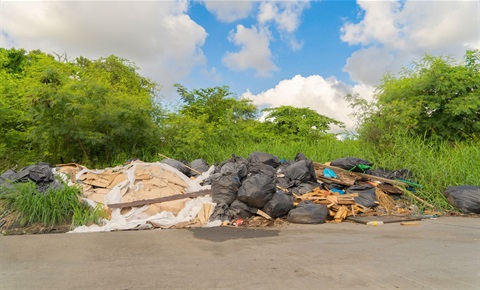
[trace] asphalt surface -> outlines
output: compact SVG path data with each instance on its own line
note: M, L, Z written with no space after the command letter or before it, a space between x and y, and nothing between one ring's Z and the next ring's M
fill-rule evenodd
M207 289L217 288L228 289L347 289L480 289L480 218L449 217L432 220L422 220L418 226L402 226L396 223L374 227L348 222L337 224L307 225L290 225L277 229L208 228L101 233L0 236L0 289L127 289L170 288Z

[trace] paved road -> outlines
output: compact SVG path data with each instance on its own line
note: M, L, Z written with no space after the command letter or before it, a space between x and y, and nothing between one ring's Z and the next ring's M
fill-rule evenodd
M402 226L397 223L373 227L347 222L339 224L307 225L289 225L280 229L251 229L226 228L161 230L79 234L61 234L0 237L0 289L38 289L43 288L80 289L212 288L235 289L325 289L329 288L396 289L480 289L480 218L441 218L436 220L422 220L419 226Z

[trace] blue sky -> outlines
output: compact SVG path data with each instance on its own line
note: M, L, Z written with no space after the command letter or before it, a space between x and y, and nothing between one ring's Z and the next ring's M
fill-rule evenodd
M141 74L155 80L162 88L161 92L166 102L174 102L179 99L172 85L179 82L189 89L228 85L238 98L248 98L261 108L288 105L311 108L323 114L345 122L352 131L355 121L349 117L351 110L343 98L347 93L357 93L368 99L384 73L397 73L403 67L427 54L448 55L460 60L466 49L480 49L480 1L232 1L9 1L1 0L0 5L0 46L23 48L27 50L40 49L48 53L65 53L71 58L82 56L94 59L112 54L128 59L141 68Z

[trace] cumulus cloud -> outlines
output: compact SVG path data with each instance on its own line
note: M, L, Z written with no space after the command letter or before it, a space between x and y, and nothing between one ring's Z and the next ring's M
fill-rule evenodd
M249 16L253 8L253 2L248 0L242 1L237 0L229 1L223 0L225 1L205 1L204 3L208 11L215 15L218 20L229 23L245 18Z
M476 1L357 1L363 12L361 19L358 23L346 22L341 29L341 39L351 45L358 45L363 46L351 55L344 68L353 80L370 85L378 84L381 77L385 72L398 72L401 67L421 58L427 53L435 55L448 55L459 58L464 54L465 50L480 48L480 4Z
M205 57L201 48L207 36L207 32L187 15L188 3L184 1L117 2L69 1L25 2L2 2L2 32L0 41L2 47L21 47L27 50L40 49L48 53L66 53L70 57L84 56L88 58L98 58L113 54L131 60L142 69L142 74L150 77L162 85L170 85L179 79L188 75L193 67L205 64ZM168 93L168 87L164 87Z
M270 75L272 71L274 71L278 69L272 60L272 55L269 47L270 41L270 32L265 28L258 28L254 26L247 28L242 25L237 25L236 31L231 31L228 39L236 45L241 47L239 52L227 52L222 59L224 65L231 69L243 71L243 70L252 69L256 70L256 75L264 77Z
M349 93L357 92L363 95L370 90L368 87L356 86L355 89L333 77L326 78L316 75L305 77L297 75L290 79L282 80L273 88L255 95L248 91L241 96L243 97L252 100L254 104L260 107L277 107L287 105L297 107L307 107L312 109L321 114L343 122L346 124L348 130L353 130L356 122L349 115L353 112L344 98Z
M273 23L279 32L282 39L287 42L294 51L300 50L303 45L304 44L296 39L294 33L299 27L301 20L301 16L304 10L310 7L309 1L281 1L275 2L262 2L260 6L257 18L260 25L268 25L269 23Z

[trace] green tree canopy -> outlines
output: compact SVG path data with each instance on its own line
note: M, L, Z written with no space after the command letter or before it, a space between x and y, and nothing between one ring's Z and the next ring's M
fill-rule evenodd
M233 142L243 137L247 124L253 124L257 113L257 108L248 100L235 98L227 86L190 90L179 84L175 85L183 103L180 109L176 112L172 112L168 114L162 125L164 131L162 135L165 143L164 144L171 147L175 147L175 151L180 152L199 152L200 156L202 150L208 150L204 145L215 141L222 142Z
M280 136L285 136L289 138L316 138L324 136L327 136L327 131L330 130L332 125L336 125L341 128L345 128L344 123L320 114L312 109L308 108L298 108L290 106L280 106L282 107L264 109L263 112L266 112L265 121L267 128L271 129L274 134Z
M158 128L152 120L152 114L155 109L152 100L156 86L153 82L139 75L135 66L124 59L114 56L93 60L81 57L72 62L57 60L52 56L39 51L9 50L2 49L0 52L2 64L0 73L7 79L2 84L1 110L5 110L9 113L22 116L18 121L13 122L8 114L2 119L2 135L15 136L5 139L4 147L14 148L16 143L21 143L32 150L31 159L38 159L57 163L61 161L87 162L91 160L98 162L106 162L113 156L120 153L134 154L136 148L146 149L158 132Z
M376 93L374 101L368 108L357 98L350 96L353 106L358 108L363 106L365 115L359 131L362 136L373 142L383 142L396 132L406 132L410 134L423 136L430 139L453 140L478 139L480 135L480 50L474 50L466 52L464 60L460 63L455 63L450 59L442 57L425 56L420 62L415 63L409 68L404 70L399 77L388 75L384 77Z

